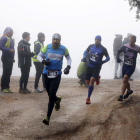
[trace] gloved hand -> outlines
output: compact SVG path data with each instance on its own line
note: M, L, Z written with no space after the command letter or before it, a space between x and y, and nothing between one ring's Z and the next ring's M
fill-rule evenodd
M69 74L69 73L71 66L67 66L64 71L64 74L67 74L65 75Z
M47 66L51 65L50 64L50 62L48 58L47 60L43 60L42 63L43 64Z
M119 57L117 60L117 63L121 63L122 61Z
M32 57L36 54L32 52L31 54L31 58Z
M82 60L82 62L87 62L85 56Z

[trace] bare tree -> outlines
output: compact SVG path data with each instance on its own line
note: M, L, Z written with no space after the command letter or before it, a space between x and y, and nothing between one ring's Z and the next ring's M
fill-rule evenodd
M132 8L137 8L136 13L136 17L137 21L140 20L140 0L126 0L128 1L130 6L130 10L134 9Z

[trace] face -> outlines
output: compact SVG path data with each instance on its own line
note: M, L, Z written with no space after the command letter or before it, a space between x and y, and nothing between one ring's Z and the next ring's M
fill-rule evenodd
M24 39L28 42L30 41L30 34L29 36Z
M95 40L95 44L100 44L100 41L96 39Z
M130 36L129 40L129 44L131 47L135 46L135 42L137 42L132 38Z
M41 37L39 40L42 42L46 41L45 40L45 37Z
M58 39L53 39L52 41L53 47L55 47L59 46L60 42L60 40Z
M6 34L10 37L14 36L13 35L13 31L10 31L10 32Z

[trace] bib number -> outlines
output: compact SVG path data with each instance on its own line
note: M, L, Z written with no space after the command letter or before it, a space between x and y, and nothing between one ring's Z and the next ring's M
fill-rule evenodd
M90 60L96 62L98 60L98 56L95 54L90 54Z
M127 65L131 65L132 67L133 63L133 59L130 59L126 58L125 61L126 66Z
M58 71L54 70L47 70L47 77L50 78L56 78L58 75Z

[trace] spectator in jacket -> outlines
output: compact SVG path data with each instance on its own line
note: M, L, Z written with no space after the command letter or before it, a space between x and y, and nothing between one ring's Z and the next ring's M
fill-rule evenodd
M33 51L35 54L33 58L32 59L33 62L35 66L36 70L36 74L34 86L35 90L34 92L39 93L43 92L43 91L45 88L44 78L42 75L42 80L44 89L42 90L39 89L38 86L40 78L44 68L44 65L43 65L38 61L37 56L42 50L44 48L44 44L43 44L45 40L45 35L43 33L39 33L38 35L38 39L39 40L35 41L34 46L34 51Z
M121 48L122 44L122 35L118 34L114 35L117 37L114 39L113 50L114 54L115 64L114 79L118 79L121 78L119 79L122 79L122 64L124 63L117 63L116 57L117 53L117 51ZM119 65L120 65L120 69L119 78L117 77L117 74ZM123 55L121 52L120 57L120 59L123 60Z
M30 43L28 43L30 39L30 34L28 32L24 32L22 35L22 39L23 38L18 44L18 65L21 70L20 86L19 93L24 93L22 94L26 93L24 94L29 93L31 93L31 91L27 89L27 85L30 71L31 63L31 57L35 56L34 55L34 54L35 53L31 52L30 47Z
M3 66L3 71L1 81L1 90L5 93L13 93L10 89L10 79L12 72L13 67L13 63L15 62L14 58L15 52L14 45L14 41L11 37L13 36L13 29L11 27L7 27L4 32L3 35L0 40L0 49L2 52L2 56L1 58Z
M124 44L129 44L129 37L133 34L129 33L128 32L126 39L125 37L122 43L122 46L124 46Z

